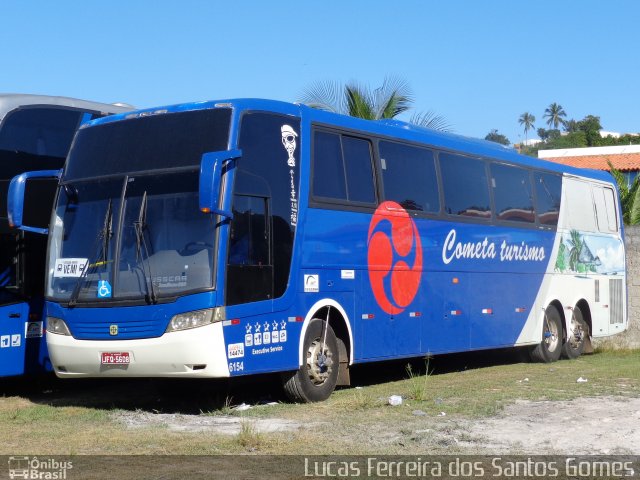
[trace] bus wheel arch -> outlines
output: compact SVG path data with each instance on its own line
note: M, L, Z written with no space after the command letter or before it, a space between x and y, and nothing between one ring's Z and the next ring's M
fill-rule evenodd
M325 299L315 303L307 314L301 330L299 344L299 367L297 371L282 373L283 384L285 392L290 399L300 402L307 402L320 401L326 399L337 385L349 385L350 381L348 368L353 358L353 339L351 325L344 309L335 300ZM320 352L315 341L318 335L324 336L328 318L328 325L326 329L328 350L330 351L332 362L337 361L332 371L336 376L329 379L327 386L314 385L314 367L308 364L308 357L316 352Z
M564 313L560 301L554 300L544 309L541 333L541 342L530 349L530 355L533 361L545 363L555 362L559 359L562 352L564 334L564 330L563 326L565 322Z
M350 385L349 365L352 363L352 338L350 324L346 318L346 314L342 308L337 308L338 304L334 305L328 305L317 310L313 317L325 320L329 317L329 323L336 337L338 346L340 364L337 385L342 386L346 386Z
M592 330L592 324L591 313L587 300L581 299L572 310L571 316L567 316L565 325L566 333L562 351L563 358L574 359L578 357L583 353L588 353L593 351L590 340L590 334Z
M305 357L304 363L295 371L285 372L281 374L285 394L293 401L303 403L316 402L326 400L334 390L337 383L339 368L339 353L338 342L331 326L323 318L312 318L301 336Z

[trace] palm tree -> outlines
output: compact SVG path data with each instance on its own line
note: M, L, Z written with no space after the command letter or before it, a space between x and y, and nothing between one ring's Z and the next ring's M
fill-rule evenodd
M304 92L301 101L310 107L370 120L392 119L412 108L413 98L411 90L406 82L395 77L386 77L382 86L372 90L366 86L353 82L343 85L336 82L317 82ZM450 127L444 118L430 111L423 114L415 114L411 117L410 122L417 125L443 131L449 131Z
M629 225L633 225L640 224L640 176L636 177L630 186L629 186L626 178L622 172L614 167L612 163L608 161L610 172L616 181L619 191L624 224Z
M443 116L437 114L430 110L429 111L420 113L415 113L410 117L409 123L423 127L424 127L445 132L450 132L452 129L451 125L449 124Z
M557 130L560 125L564 125L565 122L564 117L566 117L566 113L561 105L554 102L546 109L543 117L547 119L546 124L552 127Z
M568 242L570 248L569 253L569 266L570 270L575 272L578 271L578 266L580 254L583 246L583 241L581 235L578 230L570 230L570 238Z
M525 145L527 144L528 138L528 131L536 127L534 125L536 119L534 115L530 114L529 112L525 112L520 116L519 120L519 124L524 127L525 139Z

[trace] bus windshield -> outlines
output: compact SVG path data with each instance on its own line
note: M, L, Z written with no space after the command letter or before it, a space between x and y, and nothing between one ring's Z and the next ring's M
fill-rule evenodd
M198 207L199 163L203 153L227 148L229 111L205 110L146 117L87 128L78 132L61 186L51 227L47 281L47 295L51 300L73 304L77 302L102 302L111 300L153 303L160 299L213 288L215 217L201 212ZM193 135L194 129L208 134ZM188 121L175 121L180 116Z
M20 233L8 227L6 199L9 183L14 176L26 171L62 168L74 134L85 112L52 106L18 108L8 113L3 120L0 135L0 246L0 305L13 300L13 294L18 292L20 280L17 269L19 263L16 259L19 252ZM55 185L51 182L32 182L32 187L42 187L30 197L31 203L37 202L36 209L31 208L27 210L40 212L38 222L46 226L49 216L48 208L43 210L40 206L48 201L52 204ZM31 282L32 277L41 283L42 275L42 266L37 263L32 252L33 259L22 259L21 265L24 270L29 265L27 280ZM40 243L42 239L30 236L21 242ZM35 220L31 214L30 220ZM42 285L39 290L42 294Z
M226 108L221 109L210 109L143 116L81 129L77 135L71 149L63 179L68 180L154 170L171 169L182 167L200 167L202 153L227 149L231 111Z

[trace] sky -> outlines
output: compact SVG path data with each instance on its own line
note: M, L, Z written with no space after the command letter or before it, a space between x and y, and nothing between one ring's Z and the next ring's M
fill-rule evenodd
M402 78L412 89L415 113L431 111L444 117L455 133L482 138L494 128L517 144L526 137L517 119L526 111L536 116L535 128L547 127L543 116L545 108L555 101L564 107L568 117L578 120L589 114L600 116L605 131L640 132L639 56L640 50L640 2L633 0L594 1L525 0L321 0L276 1L257 0L0 0L0 92L51 94L104 102L124 102L142 108L193 101L248 97L296 101L317 81L356 82L376 88L388 77Z

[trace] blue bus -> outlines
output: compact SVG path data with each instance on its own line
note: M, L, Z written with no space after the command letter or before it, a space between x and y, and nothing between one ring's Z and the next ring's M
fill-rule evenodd
M617 190L608 173L575 169L526 157L496 144L416 127L399 121L368 121L277 101L243 99L194 103L142 110L95 120L79 128L60 180L50 226L46 280L47 340L55 373L60 377L228 377L279 372L288 397L301 402L326 400L336 386L349 384L349 368L353 364L452 352L527 346L535 360L553 362L562 356L574 358L590 347L590 338L615 334L627 328L623 231ZM20 221L24 179L14 179L9 196L11 217Z
M80 124L107 114L127 111L122 106L98 103L63 97L19 94L0 94L0 292L0 377L51 370L44 339L43 318L46 247L47 239L41 235L12 229L8 225L6 200L9 183L14 176L25 171L49 169L57 171L62 168L75 132ZM30 183L24 215L41 230L48 224L57 182L43 180Z

